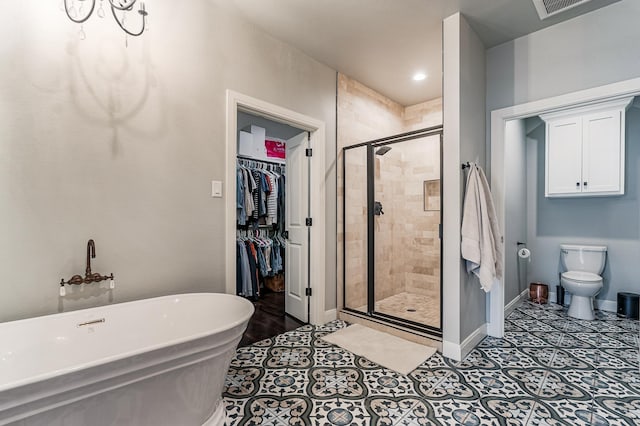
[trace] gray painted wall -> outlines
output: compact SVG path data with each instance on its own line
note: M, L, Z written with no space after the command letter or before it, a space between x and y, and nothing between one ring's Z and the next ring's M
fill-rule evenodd
M482 167L485 167L485 146L483 138L485 131L485 48L480 39L464 18L460 21L460 152L461 162L474 161ZM486 323L486 293L481 289L478 279L463 272L461 276L461 319L460 330L461 342L465 339L483 324Z
M534 214L528 234L528 242L534 255L529 272L529 280L546 282L555 286L558 282L558 272L561 272L559 244L564 243L602 244L608 246L608 255L604 273L604 288L596 299L616 301L616 293L620 291L640 292L640 280L637 276L636 268L640 257L640 175L637 171L640 167L640 108L630 108L627 113L626 134L625 192L624 196L588 198L544 198L544 187L545 126L539 126L529 135L528 148L528 163L537 173L528 181L527 188L530 202L529 211Z
M487 115L493 110L522 103L577 91L640 76L640 27L637 23L637 18L640 14L640 2L636 0L622 0L622 1L487 50L487 88L486 97ZM487 155L490 155L490 138L487 137Z
M0 221L3 225L0 243L0 268L3 278L3 296L0 300L0 321L159 295L195 291L224 292L224 208L227 198L215 199L210 196L211 179L224 179L226 90L231 89L325 121L327 128L326 216L327 220L327 309L335 307L335 97L335 71L271 37L218 4L207 0L188 1L176 8L163 1L149 6L151 29L143 37L126 39L112 20L92 18L85 26L86 40L77 40L78 27L69 22L56 3L27 0L5 5L0 27L0 51L4 65L0 70ZM60 278L84 273L86 239L94 238L98 247L93 271L116 274L117 287L113 294L95 285L75 288L60 306L57 289Z
M504 155L505 161L504 174L508 177L505 181L505 191L509 196L505 198L505 259L504 272L505 294L504 301L506 305L517 297L526 287L527 271L529 263L518 258L517 254L518 248L517 242L527 242L527 179L526 144L526 129L524 120L514 120L506 123L505 138L509 142L505 144L505 151Z
M443 318L443 351L446 356L459 356L454 352L467 337L486 322L486 295L481 289L477 278L468 276L460 252L460 230L465 173L460 168L461 161L474 161L483 166L485 162L484 127L485 49L478 37L459 13L445 19L443 25L444 98L443 103L444 134L443 151Z
M486 55L487 75L486 98L487 123L493 110L633 78L640 77L640 28L635 21L640 14L640 2L633 0L623 0L617 3L514 40L487 50ZM627 209L608 207L604 214L598 215L598 210L581 212L579 217L593 220L588 227L583 219L575 219L576 205L588 209L600 203L593 200L553 200L534 210L541 186L532 194L531 184L545 177L537 172L539 165L534 161L540 148L527 142L527 163L528 175L527 210L542 213L528 216L528 246L532 251L532 262L529 266L527 282L538 280L556 283L559 266L559 244L569 237L591 242L616 239L608 262L614 261L614 252L618 259L639 259L637 242L620 234L631 236L638 227L637 212L638 206L627 199ZM629 264L619 263L615 268L608 264L605 279L623 285L630 275ZM605 289L598 298L614 298L614 291ZM490 129L487 125L487 154L490 159ZM510 283L506 282L505 303L510 300ZM572 227L565 231L557 223L570 223ZM616 277L606 276L615 271ZM538 127L537 132L543 131L544 127ZM606 201L607 205L616 201ZM616 226L622 222L626 226Z

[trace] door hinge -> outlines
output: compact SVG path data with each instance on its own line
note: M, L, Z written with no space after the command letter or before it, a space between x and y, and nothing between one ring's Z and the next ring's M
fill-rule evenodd
M312 288L308 287L305 290L305 295L308 296L312 296Z
M439 238L442 239L443 233L443 228L442 224L439 224Z
M305 225L310 227L311 225L312 227L312 218L306 218L305 223Z
M312 148L306 148L305 153L306 157L312 157Z

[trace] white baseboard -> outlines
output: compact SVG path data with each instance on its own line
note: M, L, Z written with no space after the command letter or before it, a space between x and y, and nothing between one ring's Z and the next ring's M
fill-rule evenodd
M521 292L521 293L505 306L505 315L504 313L505 318L513 311L520 302L528 297L529 291L530 290L526 289Z
M457 344L444 340L443 343L443 356L450 358L456 361L460 361L464 359L487 334L487 324L485 323L468 336L461 344Z
M461 347L462 355L461 359L464 359L487 335L487 324L485 323L477 329L463 341Z
M324 312L324 324L333 321L337 319L337 309L332 309Z
M607 300L602 300L596 299L595 301L595 305L597 309L605 311L617 313L617 301Z

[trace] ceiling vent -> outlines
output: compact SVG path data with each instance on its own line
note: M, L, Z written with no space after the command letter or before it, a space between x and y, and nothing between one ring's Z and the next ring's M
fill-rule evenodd
M588 2L592 0L532 0L535 6L538 14L542 20L580 5Z

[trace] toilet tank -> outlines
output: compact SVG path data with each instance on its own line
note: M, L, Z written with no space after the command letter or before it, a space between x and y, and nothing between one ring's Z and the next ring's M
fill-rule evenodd
M561 254L561 261L566 271L581 271L588 272L600 275L604 269L606 257L607 246L583 245L560 244Z

